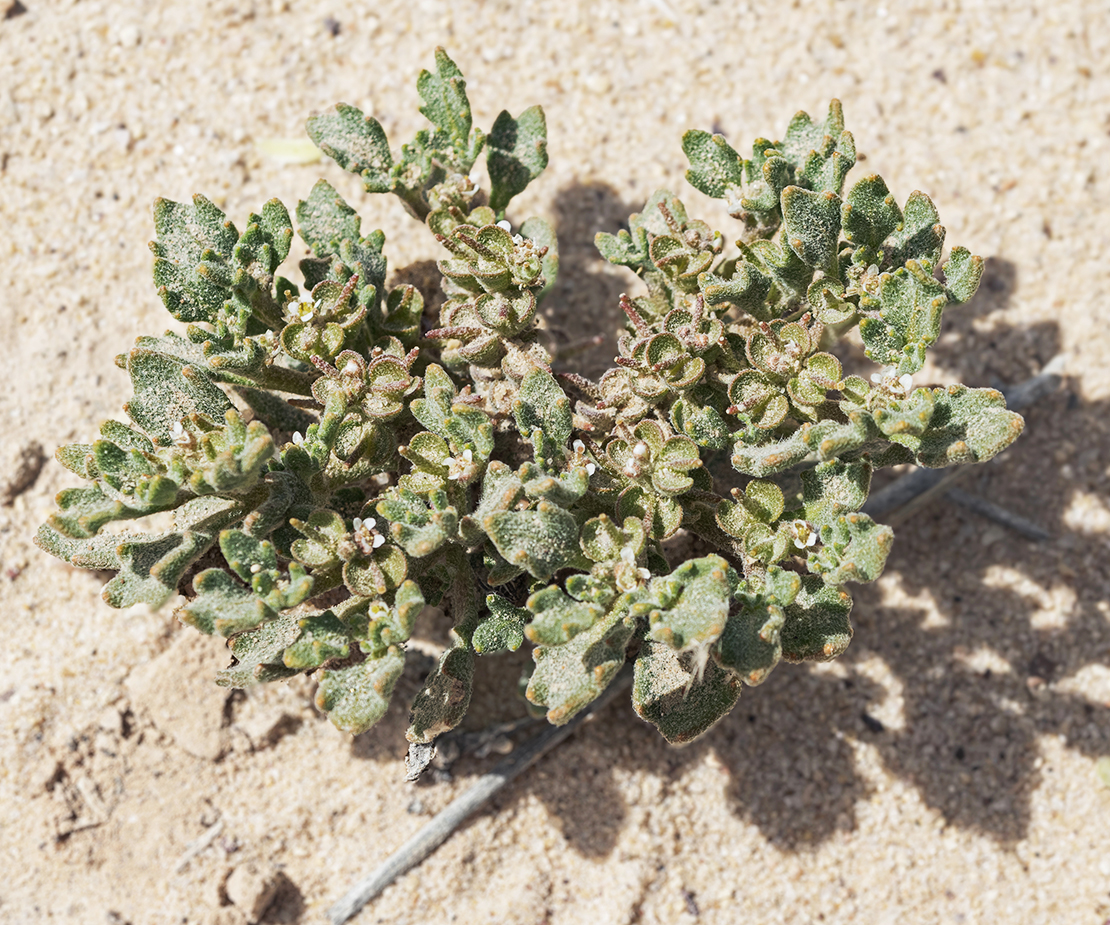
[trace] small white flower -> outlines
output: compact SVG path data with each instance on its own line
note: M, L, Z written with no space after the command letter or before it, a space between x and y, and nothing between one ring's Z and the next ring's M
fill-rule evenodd
M626 546L621 548L620 557L620 564L616 567L615 572L618 588L625 591L631 590L640 583L650 579L651 575L648 569L641 567L636 567L634 553L630 547Z
M250 570L250 574L257 574L262 571L262 566L257 563L251 565Z
M351 358L346 364L340 372L344 375L353 376L359 374L359 365Z
M911 374L904 374L896 377L896 367L889 366L870 376L872 382L878 385L892 395L899 397L903 397L909 394L913 386L913 380Z
M185 429L180 421L176 421L171 428L171 438L176 445L190 448L193 444L193 435Z
M314 317L316 306L311 296L302 296L288 303L286 307L287 315L294 321L309 322Z
M390 608L383 602L379 600L371 603L368 609L368 616L371 621L387 618L390 614Z
M584 463L588 476L592 476L596 471L596 464L588 459L584 459L586 451L585 443L581 439L577 439L571 444L576 456L575 464L580 465Z
M639 459L642 459L649 455L650 449L645 442L641 441L634 446L632 450L633 455Z
M511 231L511 226L510 222L506 220L503 220L496 223L498 227L506 231Z
M354 541L364 555L369 555L373 550L378 548L386 542L386 537L376 531L376 519L372 517L364 519L355 516L352 521Z
M291 442L296 446L302 446L304 443L304 439L299 431L294 431L291 437Z
M448 462L448 480L467 480L474 473L473 454L471 450L467 447L460 456L450 458Z
M800 519L792 522L792 527L795 535L794 544L798 549L806 549L815 545L818 540L818 536L817 532L809 522Z

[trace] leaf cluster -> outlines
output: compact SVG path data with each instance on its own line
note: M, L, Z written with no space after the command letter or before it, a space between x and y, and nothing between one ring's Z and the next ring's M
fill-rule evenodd
M430 126L395 153L378 121L343 103L307 120L308 133L320 148L374 193L393 193L441 246L443 306L430 318L431 293L389 284L382 232L363 233L357 212L323 179L292 212L273 199L240 230L208 199L155 203L154 279L160 298L186 333L142 338L116 361L133 382L127 424L106 421L94 442L60 448L57 459L89 484L65 490L37 539L43 548L77 566L116 571L103 593L112 606L159 605L181 590L188 597L177 616L202 632L228 637L233 660L217 681L236 688L311 671L318 683L317 704L342 731L361 734L384 715L419 615L428 604L443 607L454 622L449 642L411 705L410 741L424 744L457 725L467 711L477 656L533 646L525 697L553 723L565 723L601 693L628 660L634 663L633 704L672 743L688 742L729 711L745 685L761 684L779 662L835 658L851 641L849 582L873 581L883 569L894 534L861 512L875 469L905 463L936 467L988 460L1019 436L1023 421L990 389L912 387L947 307L968 300L978 284L983 262L958 246L943 259L944 230L929 199L916 191L901 206L876 174L844 186L856 152L835 100L823 122L798 113L781 141L757 140L744 158L721 136L692 130L683 137L691 186L727 202L741 229L734 248L666 189L655 193L621 233L596 238L600 253L641 280L641 294L620 299L626 320L613 366L596 381L555 369L538 330L539 307L559 273L556 235L542 218L512 224L506 207L547 165L544 111L501 112L487 133L475 125L460 70L441 49L416 85ZM881 368L869 379L845 373L837 343L853 337ZM294 223L307 248L297 285L278 273L290 251ZM169 511L173 521L162 532L120 532L115 524ZM681 561L671 540L682 532L702 554ZM478 188L473 168L484 151L490 186Z

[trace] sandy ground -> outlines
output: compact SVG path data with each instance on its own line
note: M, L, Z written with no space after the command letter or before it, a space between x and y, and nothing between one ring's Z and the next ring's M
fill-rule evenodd
M561 234L564 272L550 325L562 339L614 321L615 297L630 281L601 263L590 244L664 184L680 191L693 214L726 224L718 207L683 184L682 130L715 127L741 148L757 136L779 137L791 113L841 99L866 169L881 172L900 200L919 187L938 204L949 238L988 258L988 274L974 303L952 312L925 378L980 386L1020 382L1060 352L1069 355L1063 387L1027 413L1027 433L964 485L1046 527L1053 538L1037 545L944 501L900 528L886 576L857 593L855 642L839 663L815 668L783 666L704 739L674 751L620 702L512 786L417 871L402 878L361 914L360 923L1060 923L1096 925L1110 919L1110 792L1095 772L1098 757L1110 754L1110 310L1106 304L1110 136L1110 18L1104 2L729 2L473 2L74 2L22 0L0 22L0 325L4 338L0 488L14 483L23 458L92 436L100 419L119 416L129 387L111 357L168 322L150 283L151 200L205 192L240 222L272 195L292 206L323 175L387 235L392 268L435 258L437 246L387 197L366 198L356 179L327 162L285 166L266 153L266 140L298 137L306 114L342 99L380 117L396 147L419 126L414 77L443 43L465 71L478 123L540 101L548 114L551 166L511 213L550 216ZM262 922L320 922L325 907L497 759L464 757L448 780L402 783L406 704L421 676L407 671L388 717L371 733L352 741L314 712L309 681L229 697L208 680L227 656L165 613L111 611L97 596L103 577L60 565L30 545L32 532L72 477L52 460L0 510L0 603L9 654L0 687L0 921L238 925L260 914L260 879L278 887ZM471 727L514 717L520 657L484 662Z

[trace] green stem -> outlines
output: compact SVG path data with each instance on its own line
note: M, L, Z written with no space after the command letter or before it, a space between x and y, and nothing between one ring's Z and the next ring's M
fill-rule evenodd
M343 584L342 571L341 567L333 567L312 573L313 582L312 593L312 598L315 598L336 588Z
M455 569L455 577L451 590L452 617L456 621L452 631L468 648L471 644L471 638L480 620L480 607L477 594L477 581L466 554L461 548L453 546L448 553L449 565Z
M231 373L223 370L211 370L214 379L231 384L258 388L271 391L289 393L308 397L312 395L312 385L319 375L272 365L247 375Z
M710 521L709 517L702 515L695 520L683 523L682 527L687 530L719 548L724 549L737 558L738 562L743 563L745 556L742 542L721 530L714 521Z

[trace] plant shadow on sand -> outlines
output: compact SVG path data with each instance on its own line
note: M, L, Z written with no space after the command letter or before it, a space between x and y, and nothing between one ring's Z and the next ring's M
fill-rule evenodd
M1027 431L1009 451L966 477L962 487L1006 507L1049 530L1050 540L1034 543L944 499L935 500L898 528L885 579L910 603L889 604L878 585L853 585L855 640L832 671L784 664L758 689L746 689L733 712L689 748L673 749L621 699L493 801L494 811L529 791L540 797L560 822L567 842L584 856L603 857L611 851L628 813L612 768L657 773L666 791L681 789L683 776L712 749L727 772L729 807L780 850L803 851L856 826L856 804L869 797L872 787L857 769L853 741L873 746L888 771L910 784L945 823L984 835L1009 848L1027 835L1033 793L1041 782L1036 737L1052 734L1087 756L1110 753L1108 710L1054 684L1088 666L1105 664L1110 648L1110 624L1099 610L1110 584L1105 534L1083 533L1066 514L1079 492L1105 490L1100 463L1110 449L1110 407L1080 401L1074 381L1065 377L1060 389L1024 411ZM1005 316L1017 281L1012 263L991 257L979 292L970 303L946 313L942 338L930 354L946 379L978 387L1016 384L1034 374L1060 350L1056 324L1012 325ZM557 197L563 279L576 282L553 298L558 312L549 327L566 342L619 327L618 294L632 282L607 273L591 242L594 229L613 231L634 210L607 186L571 186ZM395 757L397 734L404 728L406 695L414 693L423 673L407 671L387 717L373 735L358 738L353 750L356 757ZM496 705L477 710L468 726L520 714L512 699L520 667L519 652L512 660L479 660ZM612 355L612 339L591 351L584 365L595 376ZM490 759L462 763L459 770L488 771Z

